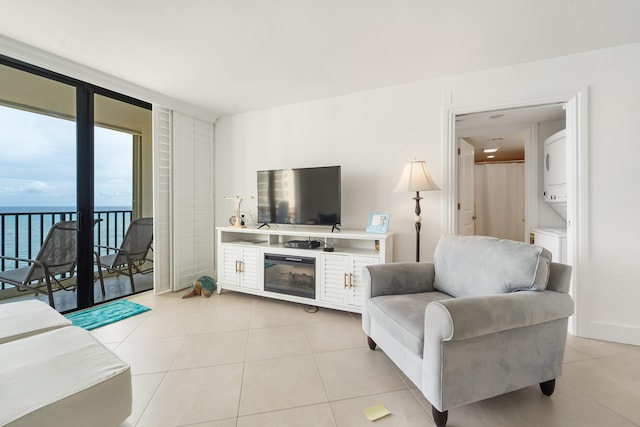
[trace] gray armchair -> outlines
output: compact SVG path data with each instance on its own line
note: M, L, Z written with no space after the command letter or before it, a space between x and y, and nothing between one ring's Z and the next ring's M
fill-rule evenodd
M436 249L433 263L397 263L369 266L364 269L364 298L362 325L372 350L379 346L420 390L432 405L432 415L438 427L445 427L449 409L519 389L534 384L539 384L544 395L551 396L555 387L555 379L561 374L569 315L573 314L573 299L568 295L572 267L551 262L551 254L543 248L518 242L478 236L443 236Z

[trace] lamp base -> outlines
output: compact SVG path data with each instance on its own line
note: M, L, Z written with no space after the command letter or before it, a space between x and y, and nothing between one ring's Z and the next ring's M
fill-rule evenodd
M415 212L416 216L415 217L416 243L416 262L420 262L420 242L421 220L422 220L420 214L421 214L420 201L423 197L420 197L419 191L416 191L416 196L413 198L416 202Z

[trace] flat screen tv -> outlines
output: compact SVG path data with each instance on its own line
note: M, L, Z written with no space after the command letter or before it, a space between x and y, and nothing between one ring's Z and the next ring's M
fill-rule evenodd
M257 171L258 222L264 224L328 225L333 226L340 223L341 209L341 166L335 166L272 170Z

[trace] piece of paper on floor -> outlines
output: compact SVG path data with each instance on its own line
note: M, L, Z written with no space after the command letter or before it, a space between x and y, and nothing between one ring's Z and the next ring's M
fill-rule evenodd
M366 417L371 421L375 421L385 416L391 414L383 404L379 404L368 408L363 411Z

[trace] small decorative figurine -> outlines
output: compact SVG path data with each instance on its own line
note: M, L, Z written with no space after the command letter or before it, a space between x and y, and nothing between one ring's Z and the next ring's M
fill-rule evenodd
M216 290L216 283L214 279L209 276L200 276L194 283L190 292L182 296L182 298L188 298L192 297L196 295L200 295L204 297L210 297L213 291Z

